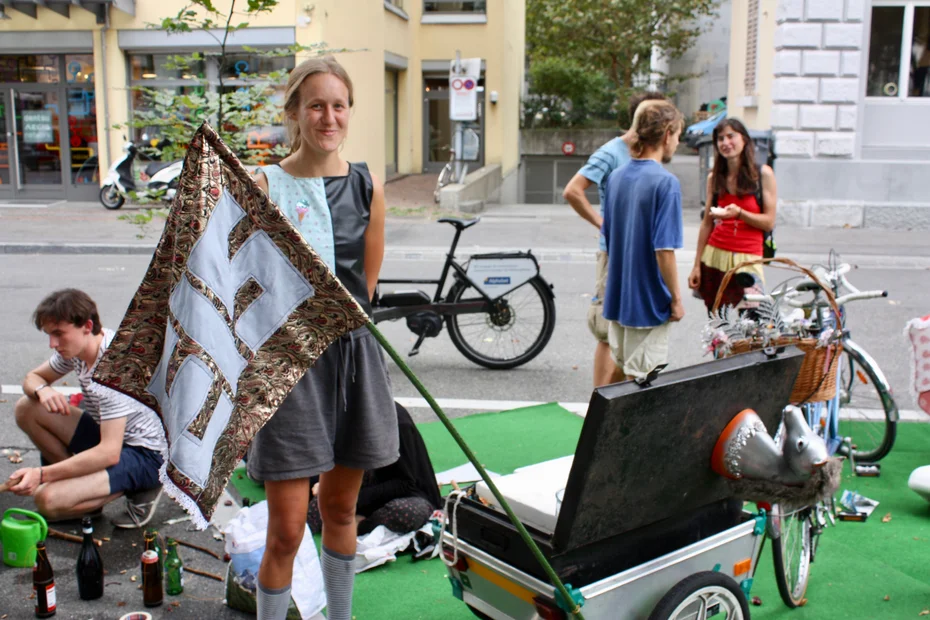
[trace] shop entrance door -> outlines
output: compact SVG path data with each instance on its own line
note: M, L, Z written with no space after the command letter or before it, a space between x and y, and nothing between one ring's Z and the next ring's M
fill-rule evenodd
M9 167L0 169L0 176L14 198L26 197L39 199L63 197L66 182L62 163L68 152L62 150L59 87L10 88L5 94L5 106L6 145L5 150L0 150L0 166L4 163Z

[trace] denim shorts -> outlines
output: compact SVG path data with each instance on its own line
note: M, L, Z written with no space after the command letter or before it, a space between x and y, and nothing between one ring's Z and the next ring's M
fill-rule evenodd
M163 461L161 453L146 448L124 444L121 450L119 462L107 468L110 486L110 493L132 493L156 487L160 484L158 474ZM82 414L68 448L73 455L91 449L100 443L100 427L94 418L88 413Z

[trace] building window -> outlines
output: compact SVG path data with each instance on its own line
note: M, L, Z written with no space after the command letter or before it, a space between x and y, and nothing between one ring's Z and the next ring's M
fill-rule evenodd
M930 26L930 6L912 2L897 5L877 6L872 8L866 96L891 98L930 97Z
M424 0L424 13L479 13L484 14L486 11L486 0L464 1L430 0Z
M197 105L204 97L219 92L219 74L223 75L223 93L237 92L255 84L264 82L273 71L288 71L294 67L294 57L267 57L257 54L237 53L228 55L224 66L220 68L217 58L211 57L183 69L175 67L170 54L130 54L129 59L131 74L130 87L142 87L155 90L154 94L149 94L136 88L132 90L131 101L133 114L156 110L160 95L168 98L178 95L190 95L192 104ZM271 125L249 128L246 148L252 151L269 151L276 146L286 144L287 134L283 113L285 85L281 83L273 86L264 105L273 105L282 111ZM133 140L142 143L152 143L161 137L158 127L133 128ZM192 118L202 118L206 116L206 110L193 108L179 110L180 114ZM269 152L267 156L250 153L260 163L273 163L279 159Z

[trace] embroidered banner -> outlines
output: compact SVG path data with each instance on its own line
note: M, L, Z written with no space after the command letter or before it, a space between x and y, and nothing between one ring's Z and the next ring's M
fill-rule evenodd
M117 332L93 374L99 390L113 389L154 410L161 417L168 441L168 454L160 476L166 492L183 506L201 529L206 527L228 479L254 437L318 356L340 335L367 324L368 316L277 206L273 204L211 127L204 123L192 138L175 198L153 258Z

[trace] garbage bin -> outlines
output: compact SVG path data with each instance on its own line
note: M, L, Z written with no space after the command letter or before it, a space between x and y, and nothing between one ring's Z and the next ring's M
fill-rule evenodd
M699 157L699 180L701 205L705 204L707 199L706 184L707 177L714 168L714 150L712 134L700 136L696 143ZM773 167L776 156L775 151L775 138L772 130L749 130L749 133L755 144L755 160L758 167L767 164Z

